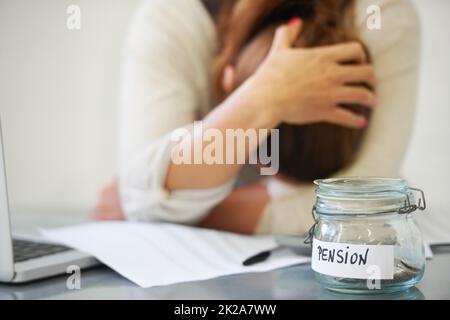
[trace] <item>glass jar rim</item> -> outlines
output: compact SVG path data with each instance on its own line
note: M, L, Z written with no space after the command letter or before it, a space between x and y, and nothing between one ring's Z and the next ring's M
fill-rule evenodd
M318 187L316 190L317 200L315 210L318 214L333 215L349 214L368 215L397 212L402 213L409 204L415 202L414 196L410 189L406 180L399 178L369 177L345 177L320 180L314 182Z
M324 194L328 192L329 193L361 194L370 194L374 193L377 194L385 192L406 193L408 189L408 185L405 179L397 178L372 177L345 177L341 178L332 178L313 181L319 187L318 191Z

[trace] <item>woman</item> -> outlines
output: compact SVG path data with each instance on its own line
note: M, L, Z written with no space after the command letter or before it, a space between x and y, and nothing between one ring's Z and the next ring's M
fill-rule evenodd
M383 1L382 6L382 30L370 31L365 26L367 1L340 1L339 16L327 6L337 2L323 0L297 1L260 1L250 0L230 1L222 10L221 28L215 35L212 21L199 1L181 1L177 3L152 0L143 6L136 17L129 39L125 70L124 111L122 115L121 172L120 177L121 205L127 218L148 221L164 221L193 224L245 233L281 233L304 234L311 223L310 211L314 200L314 186L309 182L287 183L276 177L265 183L258 182L235 188L241 165L175 165L170 158L170 131L202 118L204 128L226 129L231 128L275 128L286 125L303 126L327 122L356 130L366 128L369 119L341 104L355 104L374 109L367 132L355 158L335 175L396 175L406 149L413 120L418 62L418 22L409 1ZM212 99L213 83L209 76L209 67L213 62L217 36L219 40L219 52L216 56L216 77L225 91L230 91L236 81L236 62L231 56L241 51L227 47L227 34L241 39L235 43L241 49L252 39L255 27L280 7L299 2L309 4L315 9L310 12L300 11L306 23L296 18L278 27L269 53L257 70L217 106ZM369 88L353 85L357 83L374 84L374 72L362 45L354 42L323 46L311 48L293 48L304 26L324 26L330 21L336 24L327 26L354 32L368 48L378 77L377 99ZM176 147L188 149L199 142L188 136ZM103 211L100 218L111 218ZM121 213L113 208L112 212Z

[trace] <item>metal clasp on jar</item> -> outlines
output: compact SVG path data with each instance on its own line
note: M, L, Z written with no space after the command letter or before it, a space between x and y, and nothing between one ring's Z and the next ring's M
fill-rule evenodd
M312 214L314 221L314 223L310 229L309 228L308 234L304 241L304 244L310 244L312 247L313 241L313 239L316 225L318 224L318 220L316 216L316 206L313 206L312 210Z
M410 198L408 194L405 201L405 205L404 207L399 209L398 212L400 214L408 214L414 212L418 210L424 211L426 208L426 204L425 195L423 191L423 190L416 188L410 188L408 189L420 193L420 197L417 204L411 204Z

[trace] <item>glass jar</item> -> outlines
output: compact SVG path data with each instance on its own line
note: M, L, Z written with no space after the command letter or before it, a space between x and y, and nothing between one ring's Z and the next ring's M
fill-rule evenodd
M421 234L413 219L413 212L426 208L424 195L421 190L408 187L407 182L402 179L355 177L321 180L314 182L318 187L316 191L317 198L313 213L316 222L310 231L309 241L313 245L312 266L317 280L325 287L334 291L352 293L370 293L393 292L407 289L416 285L423 277L425 266L425 255ZM422 195L416 205L414 192L418 192Z

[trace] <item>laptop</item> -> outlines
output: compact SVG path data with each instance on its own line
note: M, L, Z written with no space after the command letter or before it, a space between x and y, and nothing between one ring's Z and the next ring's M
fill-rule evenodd
M69 266L78 266L80 269L94 266L100 263L94 258L81 252L59 245L41 241L29 240L32 238L12 238L7 186L6 171L4 154L2 130L0 121L0 282L19 283L27 282L66 273Z

